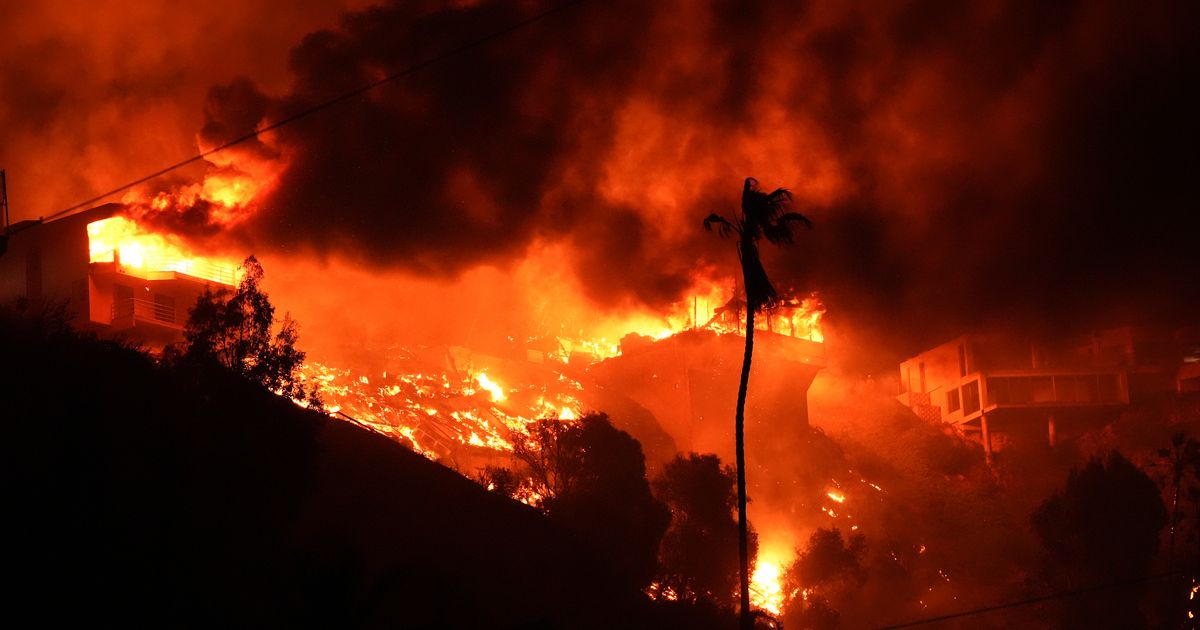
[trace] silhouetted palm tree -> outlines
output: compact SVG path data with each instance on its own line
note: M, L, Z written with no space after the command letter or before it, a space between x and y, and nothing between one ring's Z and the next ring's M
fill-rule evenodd
M741 625L744 630L749 630L753 625L749 599L749 570L744 442L744 412L753 352L754 316L757 311L772 308L779 298L768 278L759 256L758 241L763 238L774 245L784 245L793 243L793 223L811 229L812 222L799 213L784 211L792 198L790 192L781 187L767 194L758 189L758 181L748 177L744 183L740 215L735 215L732 221L714 213L704 219L705 229L711 231L716 225L720 236L725 237L736 234L745 290L746 308L745 348L736 407L735 428L739 538Z

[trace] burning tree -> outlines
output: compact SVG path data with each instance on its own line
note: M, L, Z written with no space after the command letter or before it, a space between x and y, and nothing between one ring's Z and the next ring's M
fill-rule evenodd
M319 404L319 399L314 391L307 391L297 376L306 354L295 346L299 334L295 322L286 315L277 323L274 306L260 286L265 272L255 256L250 256L240 265L241 279L236 290L207 291L201 295L189 313L182 346L170 348L166 359L203 363L215 363L288 398ZM273 335L271 330L279 323L278 332Z
M744 412L753 353L754 319L756 312L772 308L778 301L778 295L768 278L759 256L758 241L763 238L774 245L785 245L793 242L793 223L811 229L811 220L798 213L784 211L793 197L786 189L778 188L768 194L759 189L757 180L748 177L744 183L740 215L735 215L732 221L714 212L704 219L705 229L711 231L715 225L722 238L737 234L739 259L741 263L746 302L745 348L740 378L735 419L735 428L739 539L741 625L744 630L752 629L753 619L750 609L749 581L750 577L748 537L744 443Z

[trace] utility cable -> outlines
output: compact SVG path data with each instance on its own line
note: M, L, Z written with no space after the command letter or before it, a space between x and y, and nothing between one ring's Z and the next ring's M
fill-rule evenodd
M102 200L249 140L322 111L386 84L408 76L426 68L479 47L541 21L564 10L582 3L586 0L568 0L538 14L434 56L386 76L299 111L267 125L255 129L220 145L199 153L101 194L44 217L42 221L52 220L68 215Z
M959 618L978 615L996 611L1018 607L1055 599L1133 585L1169 577L1181 575L1179 571L1172 571L1126 580L1103 584L1081 589L1069 591L1062 591L1038 597L955 613L880 627L876 630L892 630L917 626Z

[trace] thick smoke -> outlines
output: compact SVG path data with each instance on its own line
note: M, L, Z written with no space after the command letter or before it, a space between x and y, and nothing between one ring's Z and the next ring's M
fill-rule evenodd
M669 5L606 3L574 7L513 36L424 70L346 106L280 131L288 166L254 225L275 240L432 274L452 274L480 263L520 258L533 240L566 241L585 288L601 305L676 301L698 268L711 265L733 272L730 250L698 229L697 218L713 210L731 212L743 175L795 189L798 209L814 217L819 228L772 265L781 282L823 291L837 318L874 328L920 324L930 338L1008 318L1052 328L1064 321L1166 307L1154 298L1186 278L1197 259L1186 235L1197 226L1187 182L1196 162L1186 149L1196 130L1183 90L1195 73L1194 22L1167 6L1129 14L1103 5L982 7L931 2L878 12L828 5L689 3ZM291 54L296 88L275 102L271 116L294 111L527 16L531 10L491 2L469 8L415 9L404 3L349 16L339 29L310 34Z
M1153 4L1132 9L1111 3L1043 4L923 2L859 8L836 2L585 3L279 130L220 159L220 168L278 173L241 229L262 248L317 254L446 279L481 264L510 266L529 254L531 244L562 244L586 294L603 308L677 301L698 273L736 274L733 250L699 228L699 217L733 210L745 175L795 191L797 209L813 218L818 228L767 262L779 284L823 292L832 324L855 332L861 345L905 353L966 328L1005 322L1047 328L1195 312L1200 296L1182 290L1197 269L1196 120L1187 90L1196 81L1199 11L1194 4ZM291 51L289 82L222 78L206 100L201 146L210 146L512 24L551 5L536 3L393 3L346 14L336 27L310 33ZM170 87L166 77L127 87L131 101ZM24 75L4 67L6 91Z
M366 4L361 0L266 0L254 3L206 0L131 3L119 0L47 0L36 2L0 1L0 161L7 171L13 221L46 216L193 154L207 89L243 73L264 89L276 92L288 89L287 52L305 34L334 21L343 10ZM197 169L188 169L180 178L198 178Z

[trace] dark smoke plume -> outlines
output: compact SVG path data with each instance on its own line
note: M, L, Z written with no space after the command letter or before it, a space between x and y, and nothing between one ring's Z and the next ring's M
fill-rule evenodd
M897 5L771 2L714 2L587 2L277 131L224 157L221 167L251 170L254 163L274 163L280 176L243 229L262 248L309 252L446 279L481 264L504 266L525 257L532 243L561 243L587 294L601 307L660 306L680 298L700 269L734 277L737 262L728 246L702 233L699 218L734 208L743 177L793 189L798 209L817 223L796 246L766 261L779 285L822 292L832 324L855 330L864 345L905 353L968 328L1004 323L1045 329L1153 317L1180 319L1200 307L1194 272L1199 269L1195 100L1188 93L1197 80L1200 11L1194 3L996 3L914 2ZM345 14L336 27L310 33L291 51L287 87L246 80L225 81L209 93L200 140L207 147L519 22L551 5L525 2L394 2ZM6 86L23 75L5 70Z

